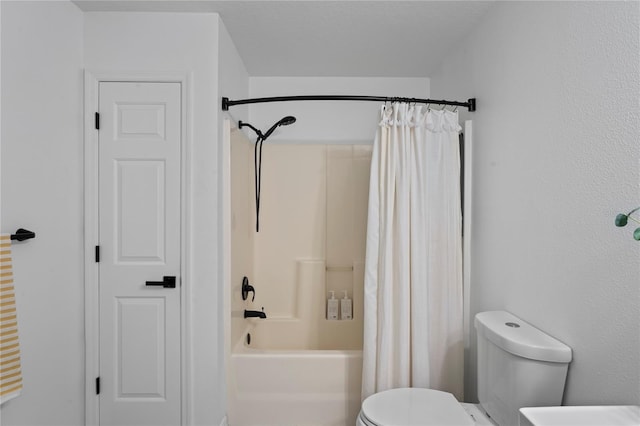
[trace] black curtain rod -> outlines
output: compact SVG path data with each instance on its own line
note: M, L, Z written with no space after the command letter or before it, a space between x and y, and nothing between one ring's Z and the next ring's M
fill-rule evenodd
M445 105L466 107L471 112L476 111L476 98L471 98L466 102L427 99L396 97L366 96L340 95L304 95L302 96L293 96L271 97L256 98L235 100L231 100L226 97L222 97L222 111L228 111L231 106L246 104L274 102L293 101L314 101L318 100L325 101L331 100L336 101L362 101L393 102L419 103Z

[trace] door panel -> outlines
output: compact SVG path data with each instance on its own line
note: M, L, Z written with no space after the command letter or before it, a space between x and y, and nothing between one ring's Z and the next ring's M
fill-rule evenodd
M165 260L165 162L161 160L115 160L115 201L117 214L115 224L116 263L135 262L139 264L153 262L163 264Z
M130 139L140 139L164 141L166 132L165 126L166 120L166 109L165 105L161 103L153 104L131 103L118 102L114 105L116 109L115 114L116 119L115 123L116 127L116 134L119 140Z
M105 425L179 425L181 420L180 337L180 221L181 87L179 83L101 82L99 88L99 107L101 126L99 133L99 234L101 257L99 265L100 323L100 424ZM145 285L149 282L162 281L163 276L176 276L176 288Z
M165 398L164 374L166 367L164 352L166 339L164 327L165 319L165 298L117 298L117 325L119 338L117 343L118 369L117 382L116 386L118 399L131 398Z

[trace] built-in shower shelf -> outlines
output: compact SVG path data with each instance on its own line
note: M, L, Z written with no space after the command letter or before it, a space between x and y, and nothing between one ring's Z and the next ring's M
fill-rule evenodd
M326 271L332 271L330 272L337 271L335 272L341 271L345 272L354 270L354 267L352 266L327 266L326 269Z

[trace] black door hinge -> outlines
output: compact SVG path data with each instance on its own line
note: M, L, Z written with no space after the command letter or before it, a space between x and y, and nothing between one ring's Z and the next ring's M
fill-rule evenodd
M95 262L98 263L100 262L100 246L95 246Z
M100 377L97 377L96 380L96 395L99 395L100 393Z
M95 114L95 129L98 130L100 129L100 115L97 111Z

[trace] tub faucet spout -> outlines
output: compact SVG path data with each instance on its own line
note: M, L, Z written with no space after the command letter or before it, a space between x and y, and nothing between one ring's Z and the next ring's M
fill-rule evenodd
M258 318L265 319L267 318L263 307L261 311L248 310L244 310L244 318Z

